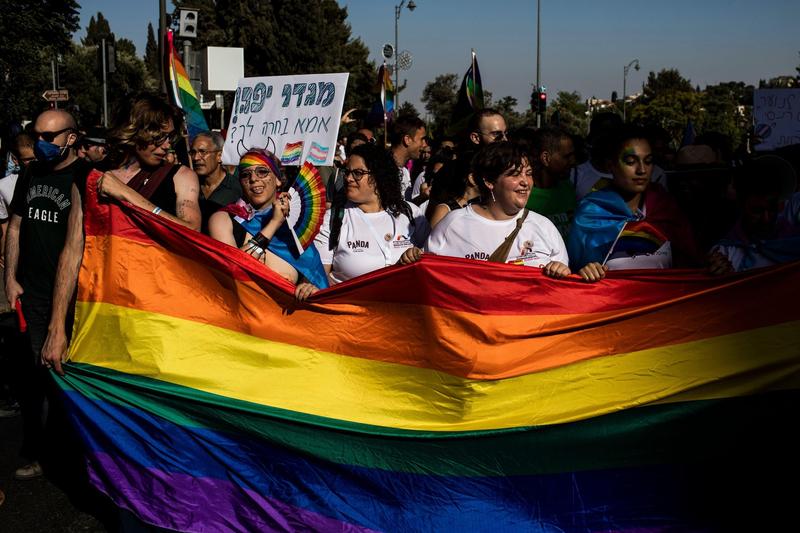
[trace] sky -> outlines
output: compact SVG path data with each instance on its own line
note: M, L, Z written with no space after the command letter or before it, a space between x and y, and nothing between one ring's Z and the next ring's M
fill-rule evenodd
M559 91L578 91L582 97L610 98L612 91L623 93L624 66L638 58L641 70L630 69L627 76L627 94L639 91L649 72L674 67L695 85L703 86L728 81L743 81L750 84L779 75L794 75L800 61L797 22L800 18L800 3L796 0L674 0L670 2L646 0L541 0L539 83L547 88L551 101ZM513 95L522 107L527 106L536 76L536 0L414 0L417 8L412 12L403 6L398 22L399 50L408 50L413 58L411 69L400 72L400 81L407 80L407 89L400 94L400 101L410 100L424 116L424 107L420 100L425 84L440 74L456 73L460 81L469 64L470 50L476 51L484 89L491 91L495 99ZM81 37L91 16L102 10L116 36L132 39L140 56L145 49L147 22L158 23L158 0L142 0L135 2L81 0ZM395 42L395 8L401 0L338 0L347 9L353 37L359 37L370 50L370 59L380 63L383 44Z

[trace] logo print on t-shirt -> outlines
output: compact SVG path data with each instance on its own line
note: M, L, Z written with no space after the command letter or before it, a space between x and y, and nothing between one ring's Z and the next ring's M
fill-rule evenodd
M363 252L364 250L369 248L369 241L363 240L353 240L351 241L347 241L347 245L349 249L355 252Z

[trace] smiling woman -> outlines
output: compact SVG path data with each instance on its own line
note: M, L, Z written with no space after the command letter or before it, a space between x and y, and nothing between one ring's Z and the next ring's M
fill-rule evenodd
M566 248L558 231L550 220L525 208L533 185L533 172L526 155L517 147L508 141L502 141L485 146L477 153L472 164L472 176L481 193L482 202L449 213L434 229L427 243L428 251L435 254L496 262L542 267L545 274L554 277L563 277L570 274Z

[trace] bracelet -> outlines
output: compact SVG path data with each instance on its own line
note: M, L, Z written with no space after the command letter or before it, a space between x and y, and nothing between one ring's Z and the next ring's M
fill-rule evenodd
M265 250L269 246L271 239L258 232L251 240L256 243L256 245Z
M265 250L256 243L254 239L250 239L247 244L248 244L248 248L246 251L247 253L252 255L254 251L257 255L257 259L261 259L265 253Z
M152 211L153 214L158 215L161 211L162 213L162 208L156 206Z

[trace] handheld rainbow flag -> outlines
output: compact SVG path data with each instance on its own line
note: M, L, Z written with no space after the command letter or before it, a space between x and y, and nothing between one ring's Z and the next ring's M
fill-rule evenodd
M430 256L411 266L386 268L321 292L302 305L294 301L293 286L248 255L130 205L99 204L90 180L86 201L86 244L77 293L76 324L65 377L57 379L85 443L92 484L148 523L181 531L636 531L776 530L793 518L795 491L784 488L800 469L799 440L794 427L800 395L800 262L720 279L695 271L611 273L597 284L546 278L536 269ZM742 312L742 301L758 313Z
M384 119L387 123L392 120L394 115L395 89L391 79L391 76L384 60L384 64L380 67L379 72L380 96L384 115Z
M173 42L173 30L167 30L166 34L167 66L166 70L169 74L168 84L170 88L170 95L172 102L184 112L186 122L190 140L191 141L198 133L209 130L198 100L187 73L179 58Z
M457 101L453 111L452 120L449 128L449 134L454 135L465 129L475 112L483 109L485 104L480 73L478 66L476 54L473 48L471 52L471 62L463 78Z

